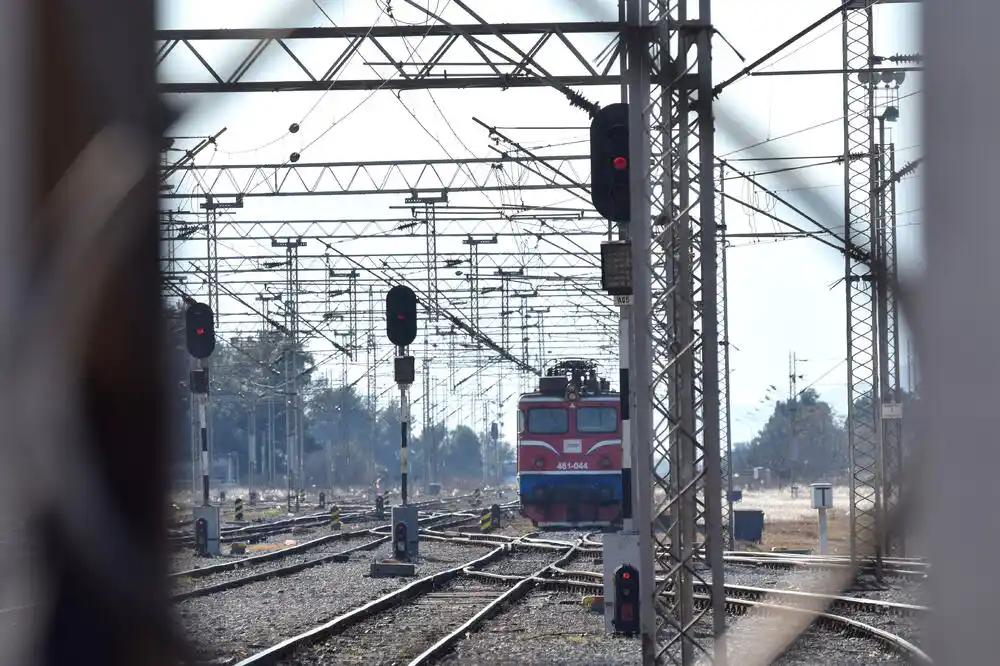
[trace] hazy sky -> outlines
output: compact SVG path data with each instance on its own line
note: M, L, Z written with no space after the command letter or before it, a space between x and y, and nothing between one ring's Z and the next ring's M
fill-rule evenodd
M491 157L489 134L471 118L502 128L559 127L567 130L503 129L506 135L544 155L585 155L588 118L552 89L484 91L346 92L182 96L178 101L193 108L173 134L198 136L228 128L217 148L198 155L197 164L285 163L292 152L300 152L302 162ZM758 241L736 238L729 252L729 292L734 442L751 438L787 391L789 352L802 359L800 388L811 384L843 413L846 399L844 261L840 254L811 240ZM734 161L741 170L761 173L759 181L835 230L843 230L842 166L828 165L764 175L789 165L816 165L843 152L842 91L840 75L750 77L725 90L718 111L717 153L732 160L766 157L811 157L787 163ZM389 25L383 2L319 0L326 16L309 0L269 1L173 0L161 4L162 28L226 28L286 25L347 26ZM715 0L713 22L721 33L748 61L759 57L840 2ZM596 321L597 313L611 311L608 297L580 296L570 301L533 297L527 305L546 308L549 339L540 350L535 329L529 331L532 364L539 354L597 356L609 361L608 373L614 376L615 327ZM366 196L253 198L227 219L237 221L407 217L402 195ZM593 236L539 241L528 236L483 247L484 252L517 251L527 275L542 275L544 266L564 266L546 273L598 280L598 270L573 271L565 266L597 262L571 255L596 253L600 238ZM505 3L471 0L467 3L491 23L608 20L616 15L615 2L545 0ZM761 71L842 68L840 20L830 22L769 62ZM918 53L917 9L909 4L876 8L876 54ZM221 279L249 301L264 285L238 287L240 280L271 281L282 291L283 272L246 273L275 251L268 241L228 241L219 249L222 257L253 256ZM919 74L909 73L900 91L900 121L890 129L898 167L919 156ZM470 420L474 381L449 394L448 338L438 338L432 351L436 401L451 424ZM900 263L917 268L920 209L918 173L897 187ZM424 239L387 239L384 234L393 224L367 226L371 238L334 241L337 250L360 260L382 254L424 254ZM581 202L564 191L524 191L451 195L452 205L479 206L519 203L579 208ZM316 322L323 312L344 309L344 298L328 305L323 294L324 247L315 240L302 250L303 280L312 280L302 307ZM504 431L513 436L515 393L528 388L511 366L484 372L483 389L494 400L502 378ZM536 219L517 221L439 222L438 231L482 234L544 231ZM745 181L730 180L726 190L794 224L810 228L809 222ZM730 233L778 231L778 224L733 202L725 209ZM452 291L441 305L466 315L468 282L451 267L438 273ZM390 68L364 64L386 58L367 46L351 62L344 76L390 76ZM247 329L252 319L236 301L222 297L223 327L226 336ZM716 38L714 53L715 80L719 82L743 67L731 48ZM198 48L226 73L251 43L227 50L201 43ZM337 56L329 42L314 42L295 53L317 69ZM177 52L161 69L162 79L192 75L194 60ZM324 369L339 378L342 364L328 340L320 336L312 345L319 358L330 358ZM290 61L279 53L256 64L256 76L292 73ZM432 11L455 23L475 22L449 0L429 0ZM336 232L335 225L278 227L272 223L256 235ZM392 0L393 17L400 22L423 22L423 16L401 0ZM439 239L437 252L460 258L469 252L458 236ZM428 58L441 40L408 40L416 61ZM581 90L591 100L606 104L619 100L618 88ZM585 56L597 56L607 40L573 38ZM494 184L541 182L516 167ZM553 73L569 66L556 49L539 62ZM601 222L561 222L552 229L601 231ZM204 239L180 247L179 256L204 257ZM365 373L364 348L347 370L352 382ZM379 389L393 394L390 366L380 366ZM187 177L180 191L202 193L213 186ZM197 211L200 200L168 201L169 209ZM730 137L733 125L760 147L746 151L747 141ZM246 184L216 183L215 192L246 190ZM511 351L520 356L521 331L511 330ZM412 174L389 174L390 182L401 188ZM385 42L398 58L408 57L400 42ZM390 355L389 345L378 335L378 358ZM386 168L369 170L372 182L386 178ZM259 192L267 188L259 173L250 183ZM420 287L423 271L403 270ZM582 340L572 335L570 324L589 331ZM484 325L500 343L499 322ZM381 308L385 287L375 289L376 310ZM335 259L335 269L351 269L349 260ZM525 291L542 284L535 281L513 287ZM423 344L414 344L412 354L424 358ZM605 12L591 16L580 10L592 6ZM455 50L451 60L467 58L467 52ZM496 267L483 262L480 271L492 273ZM204 289L193 282L188 288L197 295ZM323 328L331 340L338 325ZM302 128L294 135L287 130L293 122ZM528 49L530 38L513 40Z

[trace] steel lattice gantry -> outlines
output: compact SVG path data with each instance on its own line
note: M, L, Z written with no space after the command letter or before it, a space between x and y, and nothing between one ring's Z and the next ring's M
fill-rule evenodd
M618 36L620 25L614 22L586 22L448 25L439 22L428 26L372 26L272 29L186 29L157 31L157 63L161 73L160 91L167 93L208 93L355 90L403 90L525 87L611 85L619 84L616 48L598 70L592 63L601 60L596 53L586 54L570 38L578 34L607 35L609 43ZM244 57L228 65L209 58L199 44L225 41L252 45ZM322 40L336 56L324 63L307 62L301 43ZM437 47L426 61L414 61L416 53L404 40L417 38ZM285 60L283 71L294 71L280 79L257 72L266 68L271 54ZM520 49L511 38L528 36L535 40L528 49ZM355 54L360 54L368 67L353 69L349 66ZM455 66L453 61L482 63L482 67ZM359 78L358 72L376 72L376 78ZM568 64L545 66L557 56ZM172 71L176 66L192 70L179 75Z
M845 228L848 245L861 251L846 254L848 427L851 472L850 491L851 554L854 559L877 553L883 519L880 494L881 477L878 411L876 304L874 285L873 258L877 256L874 229L873 185L875 181L874 89L856 75L844 74L845 155L857 155L859 159L845 160ZM844 70L850 72L872 67L872 2L859 0L858 7L844 9L843 36Z
M646 212L634 217L633 266L642 265L646 280L637 279L634 312L636 387L636 440L653 446L636 466L642 548L640 569L644 584L642 611L644 663L689 663L713 649L704 639L707 618L718 649L725 626L722 554L717 244L714 195L710 0L699 0L697 17L689 14L684 2L678 7L659 0L629 0L629 31L617 23L582 23L293 29L289 30L188 30L159 32L162 92L240 92L463 88L556 87L617 84L617 45L600 72L567 36L606 33L611 41L624 34L629 45L629 97L634 125L647 131L633 133L632 164L649 164L648 176L637 168L643 187L634 187L633 210ZM242 62L223 73L200 54L194 56L206 80L180 80L170 72L172 59L201 40L254 40L256 45ZM341 54L326 68L310 68L297 57L290 43L303 39L343 40ZM302 74L295 80L251 80L255 63L267 49L284 52ZM351 54L367 45L383 55L387 75L360 80L344 67ZM481 72L442 74L446 55L455 54L461 45L483 62ZM438 51L425 63L412 63L401 38L425 36L439 41ZM695 610L694 582L710 582L711 600L703 610ZM557 47L574 57L546 68L547 51ZM523 52L508 39L516 35L537 35L534 45ZM707 537L701 540L695 527L704 521ZM663 581L654 584L654 558ZM713 655L715 663L725 663L724 651ZM396 56L388 44L395 39L400 50Z
M879 575L884 551L901 547L900 535L891 533L889 516L896 508L904 483L898 461L903 460L900 415L885 411L886 405L900 402L899 365L899 320L894 287L896 280L895 215L888 215L886 187L883 183L885 147L876 144L875 63L873 31L873 0L858 0L844 8L842 35L844 79L844 154L858 157L844 162L845 200L845 227L849 250L846 255L848 430L851 472L850 481L851 555L854 560L874 555ZM879 4L911 4L917 0L882 0Z
M642 608L643 662L691 664L708 656L717 664L726 664L722 554L719 368L717 245L714 170L714 125L712 115L711 0L700 0L696 17L684 3L629 1L629 27L637 33L629 49L629 79L630 125L642 127L648 135L647 147L633 142L631 162L650 164L647 183L633 181L633 213L634 325L635 440L638 449L651 440L652 456L637 455L635 470L640 480L637 512L643 556L653 556L660 581L654 582L652 561L639 560L644 591ZM709 603L695 609L694 583L704 583L711 594ZM643 512L652 504L652 544L647 543ZM697 526L705 525L705 539L699 538ZM648 474L652 489L641 480Z
M285 196L380 195L410 195L428 192L481 192L561 189L587 196L586 187L558 177L564 171L575 172L589 165L589 155L545 155L530 157L505 153L494 157L445 159L345 162L214 164L199 165L188 163L170 168L170 190L161 194L162 199L185 199L205 196L205 189L215 197L238 197L245 198ZM509 181L501 177L505 172Z

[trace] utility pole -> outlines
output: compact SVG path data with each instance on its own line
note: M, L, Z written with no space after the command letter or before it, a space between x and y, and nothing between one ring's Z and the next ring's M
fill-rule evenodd
M727 550L735 550L733 500L732 450L730 374L730 350L728 308L728 276L727 255L728 245L726 219L725 178L725 165L720 162L718 166L718 176L716 204L716 216L718 229L719 291L718 309L720 356L720 440L726 449L721 466L721 483L724 494L722 501L722 521L724 545Z
M424 460L424 492L428 492L432 477L434 437L432 433L431 380L430 366L432 350L429 337L432 323L438 320L439 301L437 237L436 222L436 207L438 203L448 203L448 197L446 191L436 196L420 196L415 192L405 199L406 204L422 205L423 220L425 227L426 253L426 292L428 301L424 304L428 319L428 325L424 330L423 389L422 407L423 411L423 426L422 433ZM415 206L412 210L414 217L418 216Z
M470 322L475 327L480 328L480 295L482 291L479 285L479 247L483 245L498 245L498 238L496 234L488 238L476 238L469 234L463 243L469 246L469 260ZM482 375L484 368L482 346L476 341L475 360L475 390L471 406L474 419L481 413L483 418L481 429L470 423L476 432L484 432L489 420L484 406L482 411L479 406L483 405L483 380ZM487 472L486 458L483 454L483 479L485 484Z
M370 418L369 444L366 448L366 485L371 483L375 476L375 451L377 432L377 379L376 366L377 362L375 302L373 288L369 285L368 294L369 326L366 345L367 391L367 407Z
M208 278L209 304L217 319L219 315L219 266L218 243L218 210L243 209L243 195L236 195L234 201L226 202L219 202L214 195L208 194L200 207L206 213L206 239L208 266L207 274Z
M434 437L432 429L431 388L430 349L427 337L427 329L425 329L425 356L423 360L423 372L422 383L423 393L422 397L423 423L422 432L424 459L424 493L428 492L432 474L432 450Z
M301 489L295 483L303 484L303 473L304 467L301 455L301 435L299 424L298 364L299 342L299 316L298 312L299 288L299 248L307 245L307 241L296 239L283 241L272 239L272 247L284 248L286 253L286 281L284 305L286 341L284 347L284 385L282 393L284 395L286 436L286 489L290 498L292 493Z
M250 388L247 397L249 402L248 409L248 495L253 494L256 483L257 459L256 423L257 417L257 394Z
M275 454L274 449L274 389L269 389L267 394L268 412L267 420L268 426L266 446L264 450L264 471L268 484L273 487L274 481ZM282 298L281 294L276 294L263 290L254 299L261 303L261 327L258 338L262 342L271 340L273 332L270 303Z
M359 272L353 269L344 271L330 268L328 263L327 272L327 315L332 315L332 298L346 294L348 298L348 330L345 334L345 345L350 353L342 359L340 414L341 432L341 444L344 454L345 469L351 469L354 463L349 440L350 435L347 408L347 402L349 387L349 363L357 354L360 348L359 325L359 301L358 284ZM325 463L328 487L332 492L333 475L331 467L333 463L331 458ZM347 280L347 288L339 288L343 280Z
M898 306L895 290L897 276L895 191L899 177L895 171L894 147L887 137L887 123L894 123L899 117L899 87L905 81L906 73L890 71L883 73L873 84L877 97L878 151L876 187L876 239L880 254L881 271L876 277L879 382L880 468L883 513L886 518L898 508L903 488L903 404L900 377L900 347ZM888 556L903 557L905 552L905 535L897 526L900 522L883 519L881 550Z
M796 480L795 468L799 458L798 426L800 402L798 398L797 382L805 376L798 373L798 363L806 359L798 359L795 352L789 352L789 380L787 406L789 417L789 426L790 432L788 462L789 484L793 485Z

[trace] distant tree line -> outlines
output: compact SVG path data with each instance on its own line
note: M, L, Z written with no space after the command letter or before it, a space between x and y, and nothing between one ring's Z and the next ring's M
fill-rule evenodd
M850 459L845 417L837 415L829 404L822 400L814 389L803 390L795 399L777 402L771 415L763 427L751 441L733 445L732 472L743 474L757 467L770 469L774 480L779 483L799 482L836 481L845 478L849 474ZM904 392L903 399L904 418L915 411L915 397ZM864 395L855 402L856 410L870 409L871 395ZM904 451L907 440L913 437L903 428Z
M256 478L263 483L269 462L269 436L274 432L274 476L284 485L285 463L286 404L294 365L303 410L302 419L305 485L344 487L371 483L375 475L385 470L394 481L400 470L400 408L395 401L373 412L355 386L338 386L317 375L316 360L311 352L300 349L287 353L295 361L286 363L286 344L279 332L219 341L210 360L211 388L211 425L214 459L233 457L239 461L240 480L247 483L250 432L256 432ZM427 428L412 428L408 448L409 476L415 484L424 483L426 457L430 455L436 480L445 483L458 479L482 479L483 448L492 444L487 433L479 433L463 425L450 430L440 423ZM191 478L191 400L187 383L191 360L185 349L182 309L172 305L168 313L175 422L173 457L176 482ZM503 458L512 455L510 444L500 441Z

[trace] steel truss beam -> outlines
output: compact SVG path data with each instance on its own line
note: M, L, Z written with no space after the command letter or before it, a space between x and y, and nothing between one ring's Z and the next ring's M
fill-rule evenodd
M241 197L357 195L385 194L412 195L422 192L493 192L558 189L575 190L585 196L588 189L578 184L553 184L555 169L571 173L589 172L589 155L558 155L535 158L505 154L492 158L311 163L204 165L188 164L175 169L175 175L171 180L172 190L161 194L162 199L188 199L209 193L217 197Z
M597 268L591 257L570 255L563 252L539 252L537 257L545 259L541 265L527 267L525 274L511 277L510 281L517 288L525 288L538 282L580 281L586 284L598 284L600 276L593 273ZM335 268L377 272L391 269L403 272L426 272L427 264L425 255L403 255L391 252L371 253L363 255L341 255L340 260L330 265ZM239 256L219 257L218 273L255 273L263 275L272 274L284 266L264 266L264 262L284 262L279 256L266 254L253 255L247 254ZM494 271L498 269L509 271L524 268L523 256L515 252L500 253L484 253L480 255L479 282L498 281L502 278ZM300 260L302 274L325 270L325 255L303 255ZM442 253L439 265L443 268L468 268L467 258L455 253ZM189 266L203 257L181 257L174 261L175 267L168 269L176 273L194 272L199 269L184 270L183 265L186 261ZM529 273L531 269L561 270L566 273L545 275ZM466 281L466 275L442 278L441 282ZM580 271L575 276L568 271ZM461 263L449 264L451 260Z
M848 434L850 454L850 545L852 560L874 554L880 566L883 517L881 497L881 456L878 389L875 275L870 261L858 259L854 253L847 253L845 270L847 331ZM874 86L856 74L844 74L844 154L859 155L858 159L844 161L846 227L848 243L861 249L870 257L879 257L875 228L874 185L877 181L875 175ZM873 64L873 22L871 1L859 0L859 8L844 9L842 34L844 71L871 69Z
M617 85L617 48L598 66L600 41L587 50L575 35L605 36L605 46L617 37L621 27L617 22L562 22L488 25L374 26L279 29L190 29L157 31L157 65L161 75L160 91L166 93L217 93L299 91L338 91L542 87L556 83L567 86ZM241 46L244 54L233 67L207 55L202 44L228 42ZM313 58L318 40L323 42L324 59ZM503 40L521 44L522 55ZM271 54L284 61L275 69ZM426 46L422 49L412 47L414 38ZM550 74L542 79L540 68ZM277 69L283 73L276 76L270 73ZM351 67L354 61L366 67Z
M699 0L696 19L689 11L688 4L656 1L649 2L649 23L657 29L649 51L651 89L646 123L651 139L650 190L654 236L651 259L652 293L647 321L641 324L652 338L652 380L650 388L653 433L653 524L668 526L665 531L652 531L657 568L667 575L653 587L657 629L648 642L644 621L644 663L691 664L708 656L717 664L726 664L724 636L725 622L722 557L721 492L717 246L714 175L714 136L711 54L711 0ZM694 583L707 584L711 598L704 610L695 611ZM706 524L706 540L699 540L696 525ZM636 365L644 364L637 350Z

